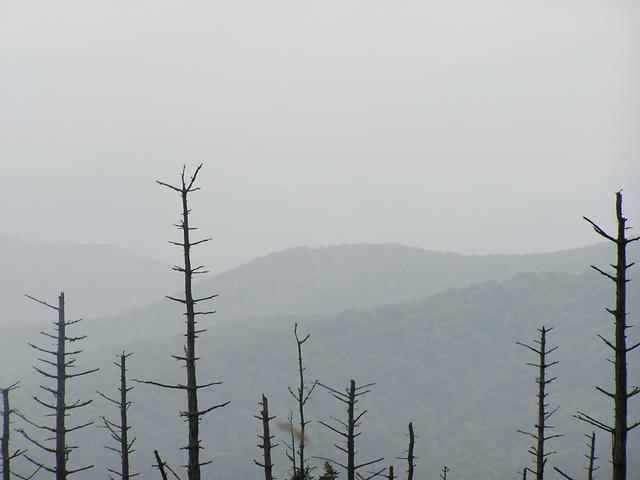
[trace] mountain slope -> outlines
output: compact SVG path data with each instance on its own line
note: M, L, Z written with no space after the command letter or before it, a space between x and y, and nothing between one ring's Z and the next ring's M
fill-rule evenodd
M611 285L593 271L576 275L564 273L522 273L506 281L490 281L458 289L450 289L424 299L334 315L284 316L246 319L218 324L201 336L199 347L201 381L221 380L225 383L203 394L202 405L229 400L233 403L204 420L202 428L206 457L216 459L209 471L216 478L248 478L260 474L250 460L260 454L255 446L257 401L263 392L269 396L271 411L281 423L295 407L286 387L296 383L296 352L292 334L293 322L299 322L303 331L311 332L311 340L304 346L308 379L317 378L331 387L343 388L352 377L360 383L377 382L359 406L369 411L363 422L361 460L382 455L402 470L401 456L406 446L406 423L413 421L419 437L416 447L420 476L433 478L445 463L462 478L513 478L529 461L528 440L516 433L516 429L530 429L535 421L535 372L524 364L533 358L513 341L532 342L540 325L554 326L550 341L561 346L554 358L561 362L552 371L560 378L550 387L551 403L562 407L554 419L558 431L567 435L553 444L561 453L550 460L577 474L582 461L582 434L591 430L570 418L577 409L588 411L600 418L609 419L610 403L595 391L594 385L609 386L610 367L605 358L609 353L594 333L610 335L610 320L604 309L612 299ZM115 354L124 348L135 353L130 362L130 377L170 382L182 380L182 368L168 355L180 353L183 338L179 334L150 340L123 340L120 345L105 346L99 338L89 339L83 365L103 367L99 377L78 381L88 396L93 390L110 391L116 387L117 373L110 364ZM184 443L184 426L177 413L185 404L181 394L138 384L132 394L131 422L139 435L137 468L145 471L151 462L150 452L157 447L173 465L183 464L177 449ZM319 388L309 405L309 453L320 457L335 455L334 436L316 423L331 416L343 417L342 406ZM81 438L83 447L73 458L102 462L115 461L98 448L102 433L96 430ZM25 406L38 381L23 368L23 390L16 395ZM608 445L603 435L598 445L602 475L606 475ZM629 296L631 313L640 311L638 285L632 282ZM275 457L278 478L285 477L287 463L281 447ZM640 383L638 361L631 359L631 385ZM96 401L92 415L103 414L112 407ZM640 473L639 458L631 458L630 476ZM640 448L637 435L631 437L629 449ZM639 416L640 409L634 404L629 418ZM100 478L102 474L98 469L85 478Z
M2 258L2 268L0 272L0 303L3 307L0 319L0 326L38 322L43 318L42 309L23 297L25 293L54 302L58 292L65 290L68 294L70 315L96 317L104 316L147 304L160 296L160 292L170 289L175 279L166 265L119 248L103 245L63 245L28 242L0 234L0 254Z
M194 288L196 295L205 296L214 292L221 295L209 304L217 313L207 319L208 325L253 316L329 314L424 298L445 288L462 287L480 281L507 279L519 272L552 271L581 272L590 263L607 265L611 250L609 245L601 244L559 252L530 255L465 255L437 252L393 244L358 244L318 248L295 248L261 257L231 270L199 281ZM101 246L64 246L28 243L0 236L6 266L0 273L4 288L0 290L0 298L7 306L3 312L9 326L2 327L0 361L29 356L24 346L33 339L32 321L46 322L50 313L24 298L25 291L54 301L58 290L66 289L69 317L85 317L83 332L107 345L120 345L124 339L146 339L182 334L182 306L161 297L174 292L182 282L179 275L160 264L111 247ZM116 310L121 313L100 318L100 311L112 315Z
M393 244L378 245L359 244L317 248L296 248L270 254L228 271L199 281L194 288L197 295L220 294L210 305L217 313L209 319L214 323L252 316L329 314L424 298L445 288L460 287L483 281L507 279L520 272L554 271L576 273L585 270L590 263L606 265L611 254L610 245L601 244L559 252L530 255L465 255L437 252ZM91 333L107 340L116 332L126 331L130 338L154 337L183 331L181 306L164 299L138 309L122 313L102 321L92 321L87 327ZM174 275L174 286L180 285L180 279ZM175 288L162 292L171 293Z

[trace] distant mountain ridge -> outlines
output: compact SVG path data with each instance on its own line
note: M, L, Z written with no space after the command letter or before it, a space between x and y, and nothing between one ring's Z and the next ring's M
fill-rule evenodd
M346 244L320 248L293 248L264 256L200 282L197 287L205 291L216 291L221 296L215 301L221 316L228 315L229 319L254 315L332 313L427 297L444 288L464 286L488 280L503 280L521 272L553 271L579 273L593 263L608 264L613 251L608 244L600 244L558 252L521 255L467 255L445 252L438 252L395 244ZM252 302L246 302L247 294L251 296Z
M205 326L250 317L265 317L281 315L334 315L345 311L366 309L424 298L449 288L460 288L485 281L506 280L519 273L551 271L569 273L579 273L589 268L589 264L607 265L613 252L608 244L599 244L560 252L526 255L466 255L430 251L396 244L349 244L320 248L298 247L260 257L234 269L203 279L195 284L194 291L198 297L215 293L220 295L206 305L217 312L202 321ZM163 298L143 307L123 312L108 318L96 319L86 323L87 334L108 340L115 332L125 329L129 338L152 338L183 333L183 313L180 305ZM173 294L180 282L180 278L174 278L173 288L160 293Z
M358 445L364 459L382 455L400 471L404 463L398 460L406 446L406 424L412 420L418 434L416 453L421 477L434 477L443 464L451 465L462 478L512 478L530 463L529 440L516 432L518 428L530 429L535 421L535 371L526 365L532 356L513 341L532 342L539 326L555 327L550 341L560 347L552 358L561 362L552 369L558 380L552 384L550 401L562 409L553 419L558 432L567 435L553 444L560 452L551 462L579 472L583 454L582 439L587 427L570 416L577 409L586 409L601 418L608 418L610 403L596 392L593 385L608 385L611 374L606 347L594 334L611 335L611 321L603 307L610 305L612 286L594 272L573 273L520 273L505 281L487 281L460 288L451 288L422 299L336 314L296 315L253 317L214 325L198 342L200 378L225 382L204 394L208 404L228 400L232 403L203 422L203 443L214 462L209 468L216 478L251 478L259 472L249 459L259 454L255 444L257 400L262 392L269 396L270 413L282 421L294 404L286 387L296 383L296 352L292 329L295 321L312 337L305 347L307 377L341 389L349 379L377 383L359 406L369 411L363 422L364 433ZM102 369L95 379L83 378L75 387L78 396L90 396L94 390L108 391L116 388L117 372L110 362L123 349L135 353L128 363L131 377L180 383L185 371L169 356L180 352L183 339L180 333L145 339L131 339L124 326L115 328L111 337L88 337L81 364ZM183 454L179 450L186 429L177 413L184 402L183 395L167 393L151 386L135 385L130 419L139 438L135 463L146 474L151 475L150 451L158 447L172 464L180 465ZM316 423L332 415L341 418L345 412L329 394L318 388L308 406L310 455L333 456L335 437ZM109 465L113 456L100 447L105 437L97 428L84 432L74 461ZM12 373L23 380L23 388L16 392L16 399L26 410L35 408L29 397L37 389L38 377L25 358ZM286 478L287 460L281 447L274 456L279 478ZM94 418L113 407L98 399L84 414ZM633 282L629 291L630 311L638 312L639 286ZM604 436L597 445L604 476L608 443ZM629 466L633 477L640 468L639 458L632 457ZM634 360L630 383L638 384L638 363ZM88 480L101 478L103 467L86 474ZM637 419L640 409L634 402L629 415ZM638 436L632 436L629 449L638 450ZM279 443L286 434L276 429Z
M605 418L610 405L595 393L593 384L607 385L610 367L604 359L608 352L594 334L610 335L610 318L604 310L612 300L612 284L588 268L591 263L607 268L613 253L609 245L601 244L551 254L472 256L433 252L397 245L346 245L323 248L299 248L271 254L197 283L196 294L221 293L211 304L219 312L210 320L200 319L200 327L209 328L198 343L201 378L225 383L208 393L207 403L231 400L231 405L207 419L204 442L215 462L212 468L218 478L250 478L255 467L248 459L255 455L256 401L262 391L269 395L274 414L283 420L292 404L286 387L295 383L295 351L291 330L295 321L313 336L304 353L309 376L339 388L351 378L377 384L363 407L369 409L362 445L363 456L383 455L390 460L403 455L407 421L413 420L419 433L420 470L433 476L445 461L464 477L511 479L528 461L527 440L517 436L516 428L529 428L534 420L534 372L524 365L530 358L513 343L516 339L530 343L539 325L555 326L553 341L560 345L553 399L563 406L557 425L568 439L559 441L559 464L571 466L580 459L583 429L569 414L584 407ZM94 379L83 377L74 388L79 397L115 388L114 355L124 349L135 354L129 364L131 378L180 381L184 372L170 355L181 353L183 337L182 307L166 299L110 317L89 320L74 326L74 332L88 335L80 364L101 369ZM140 435L138 465L148 474L148 452L159 447L174 465L181 464L179 448L183 426L178 414L183 397L137 384L131 421ZM16 392L16 405L28 412L35 407L30 399L41 380L31 367L37 355L25 343L43 341L35 324L3 329L0 338L0 364L13 366L3 372L5 383L22 379L22 388ZM328 456L333 438L314 421L342 414L322 391L315 393L309 412L313 455ZM78 462L104 464L112 461L100 447L102 434L94 428L79 438ZM630 283L630 312L638 312L638 282ZM92 420L109 408L96 400L88 410ZM283 479L287 464L279 450L277 464ZM173 274L171 288L159 293L172 293L180 278ZM53 312L38 310L39 317L48 322ZM103 469L96 469L86 479L103 477ZM603 459L608 445L603 441L599 451ZM632 385L640 380L634 366ZM629 471L637 472L640 465L633 463ZM630 277L639 278L635 268Z
M74 316L97 317L109 315L146 304L158 298L163 291L172 288L176 279L169 266L155 260L138 255L121 248L107 245L68 245L32 242L0 234L0 303L3 307L0 317L0 327L8 325L20 325L40 322L43 317L40 307L24 298L25 293L53 302L62 289L68 292L69 313Z
M214 323L253 316L331 314L424 298L444 289L465 286L489 280L505 280L518 273L548 271L578 273L593 263L604 265L610 263L611 247L603 243L559 252L521 255L465 255L447 252L438 252L395 244L349 244L317 248L299 247L269 254L222 273L203 278L194 286L196 294L208 295L214 293L220 295L209 305L218 312L212 317ZM0 325L33 323L46 317L39 307L24 299L23 293L49 297L64 289L73 315L93 319L85 323L91 335L107 335L115 328L124 324L132 337L174 333L182 330L180 306L162 298L179 290L182 281L168 266L115 247L96 245L69 246L31 243L0 235L0 251L5 252L5 266L0 273L0 299L6 307Z

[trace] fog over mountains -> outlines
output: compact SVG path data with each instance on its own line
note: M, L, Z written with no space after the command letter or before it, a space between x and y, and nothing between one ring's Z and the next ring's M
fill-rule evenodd
M93 318L117 313L134 307L138 307L157 299L162 291L172 291L176 280L168 267L160 262L134 254L121 248L105 245L68 245L26 241L0 233L0 250L3 254L0 278L0 300L3 310L0 326L41 322L41 311L25 298L24 294L47 298L56 298L57 292L65 289L69 295L69 315Z
M197 295L215 291L221 295L210 303L217 313L199 324L209 329L199 338L200 378L225 382L204 395L203 403L231 400L230 405L208 417L202 427L206 456L215 460L208 471L217 478L252 478L260 474L250 459L260 455L255 446L257 402L261 393L269 395L271 409L281 422L294 407L286 387L296 382L293 323L312 335L304 353L308 375L340 389L353 377L360 383L377 382L361 406L369 410L364 422L360 458L383 455L402 472L401 457L406 446L406 424L413 420L417 433L418 472L433 477L445 463L465 478L511 478L531 461L526 451L529 442L515 431L534 425L534 372L523 364L532 360L514 341L531 342L539 325L553 326L552 343L560 345L551 400L562 406L555 425L566 437L558 441L554 462L570 472L580 472L584 426L570 417L576 409L586 409L607 419L611 405L595 393L594 384L608 386L610 374L607 352L595 334L609 335L610 321L604 310L613 297L610 283L587 267L591 262L606 267L614 252L605 244L546 254L472 256L428 251L394 244L366 244L311 248L297 248L274 253L198 282ZM129 364L131 378L182 381L183 370L169 355L181 353L183 341L182 310L161 295L180 290L181 275L164 276L159 270L133 269L145 260L103 247L64 248L54 247L69 270L86 274L84 289L103 271L136 272L133 278L104 282L99 295L94 294L96 311L105 311L120 290L128 288L131 309L99 319L90 314L73 331L88 336L78 362L83 366L102 368L93 378L82 378L71 385L70 396L93 397L96 389L109 392L115 389L117 373L111 362L122 349L135 353ZM184 401L181 395L138 384L132 392L131 422L138 437L135 469L153 477L150 452L158 447L175 466L184 461L177 449L183 442L185 428L177 414ZM41 380L31 368L36 356L25 342L43 343L39 324L2 327L0 363L13 366L4 382L22 379L23 388L15 392L15 400L26 412L37 411L31 398ZM316 422L343 413L327 393L317 390L309 406L309 451L316 456L334 455L329 446L336 440ZM75 437L83 447L72 455L73 462L97 464L84 478L103 478L104 467L116 461L100 446L107 441L103 431L91 428ZM55 278L41 275L39 285L47 291L30 292L51 300L57 293ZM279 478L287 476L288 462L280 446L274 458ZM638 284L631 281L629 296L631 316L640 310ZM109 412L111 407L98 400L84 414L89 420ZM65 291L71 304L81 305L77 292L84 286L78 282ZM51 311L32 304L38 322L51 322ZM606 458L607 442L603 436L598 446L601 458ZM640 471L636 459L630 458L630 473ZM635 366L631 369L631 384L640 382ZM95 252L89 269L86 251ZM637 439L632 436L629 448L637 448ZM137 284L148 283L138 296ZM146 294L157 299L145 305ZM609 467L601 461L603 476ZM640 414L634 405L630 415Z
M280 314L332 313L421 298L448 287L458 287L481 281L507 279L519 272L558 271L578 273L592 263L605 263L611 248L602 244L559 252L527 255L466 255L438 252L394 244L356 244L316 248L293 248L261 257L217 275L204 276L195 287L203 294L218 293L216 321L225 321L248 316L266 316ZM166 265L119 248L105 245L66 245L29 242L0 234L0 251L7 252L0 276L0 301L4 307L0 325L21 325L41 321L38 309L23 294L54 298L60 290L66 291L71 316L95 319L114 315L113 321L133 322L153 311L161 317L164 310L173 311L164 296L180 290L181 278Z
M545 475L555 480L554 464L578 479L582 477L584 435L592 429L571 417L579 409L608 423L612 404L594 388L612 389L611 353L597 335L611 338L612 282L588 267L592 264L608 270L616 255L581 217L586 215L608 232L615 232L614 192L623 192L630 236L640 230L640 2L636 0L475 0L390 2L383 0L185 2L149 0L107 2L22 0L0 2L0 205L0 387L20 381L11 404L39 423L49 422L52 408L33 399L68 396L71 424L88 426L68 433L70 469L95 464L72 480L105 480L119 459L104 447L111 439L97 425L118 412L95 391L117 396L116 354L130 352L128 378L184 385L192 397L186 413L195 432L200 408L231 401L201 419L203 480L250 480L263 476L252 460L258 457L258 399L268 394L277 448L272 456L277 480L293 480L283 445L291 431L278 427L296 407L287 387L297 385L295 325L311 338L303 347L307 378L342 390L350 380L375 384L358 406L367 410L358 447L360 460L381 457L404 480L408 422L414 422L418 479L437 479L444 464L451 468L450 480L512 480L532 466L528 439L516 432L535 426L535 371L525 363L535 361L516 341L532 344L540 326L554 327L549 341L556 346L549 399L557 434ZM141 383L131 384L132 470L145 480L159 479L152 452L156 449L185 479L185 393ZM307 450L316 480L337 439L318 422L344 416L343 406L318 387L307 406ZM85 319L69 325L67 359L51 363L53 310L26 298L25 293L50 303L64 290L66 320ZM194 229L193 264L212 270L194 279L194 296L209 298L196 306L214 315L185 315L182 304L164 298L184 296L189 232ZM640 264L629 268L628 323L640 326ZM629 435L629 480L640 478L640 427ZM599 480L609 476L609 439L598 436ZM62 372L65 363L70 383L58 391L47 387L54 376L33 368L40 365ZM629 389L640 384L640 349L629 352ZM11 444L44 462L47 455L15 434ZM183 184L199 176L188 202L166 186ZM13 425L44 439L49 434L16 417ZM640 394L630 400L629 422L640 420ZM198 382L215 383L194 402L196 362ZM21 456L12 465L20 475L33 471ZM192 479L197 477L196 442L190 444ZM629 262L640 259L640 241L629 246ZM640 340L638 327L628 330L629 346ZM198 336L185 338L185 317ZM31 480L48 480L46 471Z

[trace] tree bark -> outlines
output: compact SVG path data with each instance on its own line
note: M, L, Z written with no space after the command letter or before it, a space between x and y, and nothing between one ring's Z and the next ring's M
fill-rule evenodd
M626 331L629 327L626 322L626 295L627 271L634 263L627 264L627 255L626 248L629 243L639 240L640 237L627 238L626 233L628 229L626 225L627 220L623 214L622 192L616 192L616 209L617 231L615 237L609 234L587 217L583 217L594 229L597 234L610 241L616 245L616 264L612 265L616 273L612 275L593 265L593 269L614 282L616 292L615 309L606 309L614 318L614 341L612 342L600 336L604 343L614 351L614 392L608 392L600 387L596 387L600 392L613 399L614 407L613 427L591 417L585 413L577 412L577 418L593 425L611 434L612 438L612 449L611 453L612 475L612 480L626 480L627 474L627 436L629 431L639 426L640 422L636 422L632 425L628 425L628 399L640 392L640 388L636 387L630 392L628 391L627 368L627 353L638 347L640 343L627 347Z

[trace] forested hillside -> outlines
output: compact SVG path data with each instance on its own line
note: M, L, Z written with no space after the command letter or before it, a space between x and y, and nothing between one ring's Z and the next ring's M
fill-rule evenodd
M554 442L560 453L549 460L578 475L583 464L583 433L591 430L570 417L578 408L608 419L610 405L595 392L594 385L610 385L611 370L606 351L596 333L608 334L612 326L603 308L611 303L611 287L592 271L580 273L524 273L505 281L490 281L440 292L422 299L368 309L331 314L254 317L216 325L200 337L200 378L225 381L204 396L204 403L231 400L231 405L207 417L202 426L205 457L215 459L208 471L219 478L258 478L260 473L250 459L260 456L256 445L258 401L261 393L269 395L271 411L279 422L286 422L287 413L295 408L286 386L296 384L296 353L292 330L295 322L312 335L304 350L308 378L342 389L352 377L360 383L377 382L359 406L367 409L360 446L361 458L383 456L401 472L405 465L398 459L406 448L406 425L412 420L419 436L416 447L419 475L433 478L445 463L460 478L512 478L531 460L527 452L529 441L515 430L532 428L535 416L534 372L524 364L532 359L514 341L531 341L540 325L555 327L550 340L561 347L553 357L561 362L552 372L560 378L551 386L551 402L561 405L555 424L564 437ZM182 337L178 334L146 341L129 339L125 328L120 328L121 343L106 345L98 338L90 338L82 365L102 367L99 379L83 380L85 395L96 389L107 391L115 388L117 372L110 362L123 348L134 353L130 360L130 377L181 382L181 367L168 356L181 352ZM137 469L150 473L151 451L158 447L174 466L183 462L175 452L184 442L184 427L176 413L183 408L182 395L139 384L132 393L131 421L139 438L134 461ZM316 423L341 414L342 405L318 388L309 404L309 454L323 457L335 455L332 434ZM103 430L90 430L73 458L80 463L95 460L112 464L115 459L98 446L107 441ZM15 394L25 405L36 383L27 365L20 365L14 373L24 379L25 388ZM280 445L275 458L277 476L284 479L289 464ZM631 282L630 312L638 312L638 286ZM96 400L91 413L98 416L113 407ZM601 435L598 446L601 457L607 459L608 442ZM630 457L630 477L640 470L637 457ZM640 383L633 357L630 384ZM103 478L102 467L86 473L86 478ZM636 436L631 436L630 451L640 447ZM601 476L608 469L605 459L601 463ZM281 445L287 434L277 431ZM640 413L634 406L631 417Z
M532 255L465 255L437 252L395 244L379 245L367 244L334 246L325 248L295 248L261 257L231 270L204 278L195 284L195 291L203 295L218 294L215 303L216 314L207 321L217 323L252 316L328 313L332 314L422 298L446 288L466 286L476 282L507 279L520 272L552 271L577 273L586 269L590 263L607 264L612 251L609 245L602 243L570 250ZM13 319L0 340L0 360L18 358L31 353L24 348L34 329L29 323L43 321L43 311L23 296L28 293L38 296L53 295L63 288L68 293L69 315L87 319L83 326L87 334L105 344L120 344L122 331L127 331L127 338L151 338L183 333L182 312L179 306L162 297L177 291L182 280L168 267L118 249L96 246L42 246L6 239L8 251L14 252L0 276L6 288L0 290L7 306L4 318ZM120 308L114 315L102 319L104 313L113 313Z

